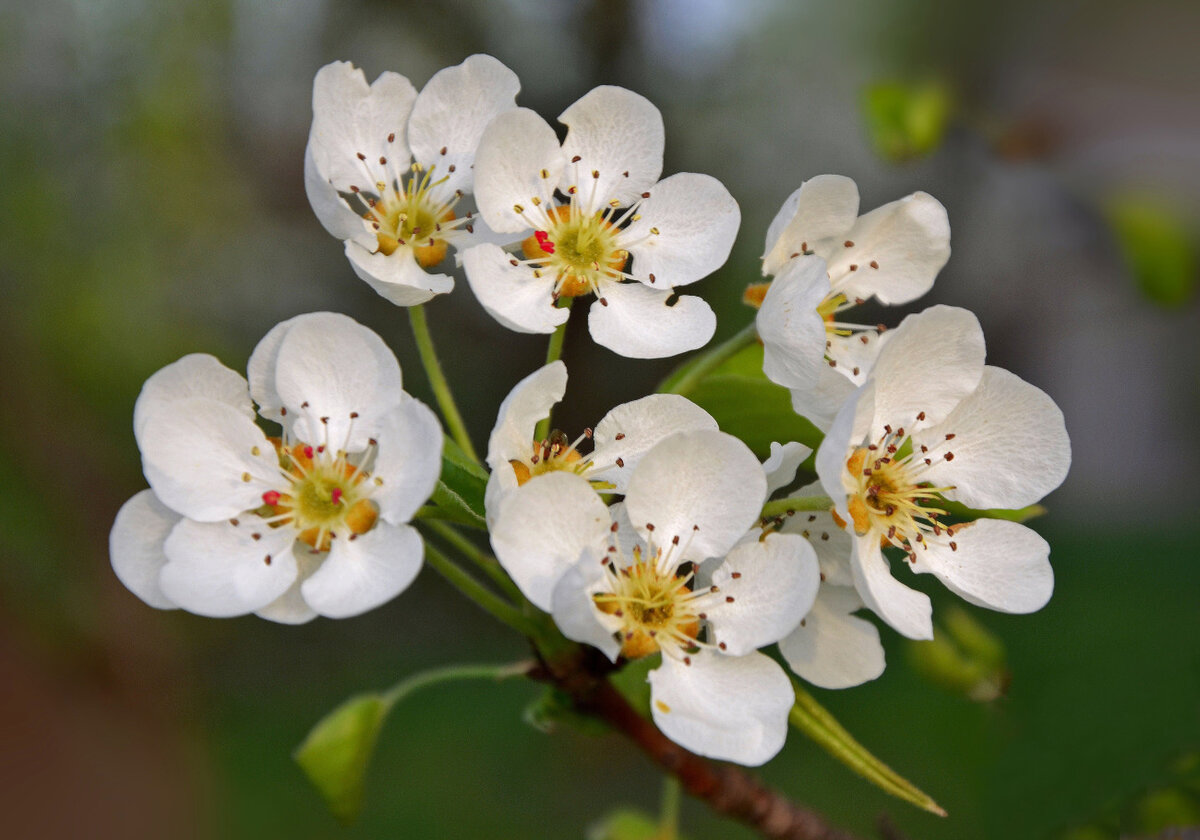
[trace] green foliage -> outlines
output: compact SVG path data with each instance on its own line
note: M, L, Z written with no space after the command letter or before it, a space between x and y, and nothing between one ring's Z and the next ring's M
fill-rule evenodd
M877 153L892 162L899 162L928 155L940 147L953 111L953 98L945 85L938 81L911 83L896 81L884 81L868 86L864 92L862 105L867 129Z
M484 497L487 475L451 438L445 437L441 475L431 498L441 518L478 528L485 528Z
M550 735L564 725L569 726L584 734L601 735L610 731L609 727L597 718L576 711L569 695L554 686L549 686L526 707L522 714L523 721L539 731Z
M907 646L908 660L915 670L924 677L950 691L962 694L975 701L984 702L996 699L1006 693L1010 677L1003 643L962 608L955 606L943 610L933 639L928 641L908 641Z
M1198 263L1194 237L1183 219L1160 200L1153 197L1128 195L1111 199L1106 208L1108 219L1127 266L1143 295L1152 302L1168 308L1182 307L1193 297L1197 285Z
M815 449L823 436L808 420L797 415L792 409L790 395L786 389L768 380L762 370L763 347L756 343L743 349L714 369L687 397L709 412L719 423L721 430L740 438L761 458L769 454L771 442L798 441Z
M846 731L797 681L793 679L796 701L789 715L789 722L804 733L838 761L885 792L939 816L947 816L946 812L929 796L873 755Z
M294 753L294 758L324 799L334 815L344 823L352 823L360 812L364 801L365 774L383 722L390 708L384 697L378 694L365 694L350 698L317 723Z

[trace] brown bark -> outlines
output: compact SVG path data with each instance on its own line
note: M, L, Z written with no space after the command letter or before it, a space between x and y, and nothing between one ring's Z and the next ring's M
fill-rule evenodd
M578 710L602 720L629 739L656 764L679 779L684 789L691 795L704 801L716 812L744 823L771 840L857 840L854 836L830 826L819 814L796 803L739 767L702 758L667 739L651 721L640 715L603 675L612 666L589 650L577 656L545 663L530 674L533 678L554 684L570 696Z

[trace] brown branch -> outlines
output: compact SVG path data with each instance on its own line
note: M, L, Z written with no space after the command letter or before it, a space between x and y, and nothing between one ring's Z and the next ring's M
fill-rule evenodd
M832 827L817 813L801 806L739 767L710 761L687 750L665 737L652 722L640 715L603 675L612 667L590 649L581 649L576 656L557 658L530 673L533 678L554 684L570 696L578 710L602 720L629 739L656 764L679 779L684 789L693 796L704 801L716 812L746 824L771 840L855 840L854 836Z

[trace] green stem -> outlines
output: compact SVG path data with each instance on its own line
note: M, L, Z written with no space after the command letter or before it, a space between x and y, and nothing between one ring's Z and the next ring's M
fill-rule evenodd
M406 677L382 694L381 698L385 708L390 710L392 706L420 688L443 682L470 679L493 679L497 681L525 674L535 665L531 660L500 665L493 664L483 665L454 665L430 670Z
M504 570L495 557L483 551L468 538L446 523L434 520L427 520L426 526L452 545L458 552L469 559L484 572L510 596L519 603L524 601L524 595Z
M982 518L1007 520L1020 523L1043 515L1048 511L1044 506L1037 504L1014 510L1004 509L975 509L967 507L961 503L941 498L938 503L949 515L967 520L972 520Z
M681 793L681 783L675 775L664 775L661 803L659 828L656 840L677 840L679 829L679 820Z
M559 324L551 336L548 346L546 358L546 365L560 359L565 341L565 336L570 317ZM536 424L534 440L539 441L544 440L550 432L553 406L550 413ZM570 310L575 298L560 298L556 304L560 309Z
M442 370L432 339L423 305L408 306L409 317L421 360L430 384L452 437L473 461L479 462L461 415L456 405L448 383Z
M797 511L827 511L833 507L833 501L830 497L818 495L808 496L790 497L767 502L762 508L761 519L765 520Z
M491 591L433 546L426 543L425 550L426 562L463 594L498 620L527 637L537 637L541 632L540 627L518 609Z
M753 343L757 337L755 322L752 321L733 336L690 361L678 369L659 386L658 392L686 395L695 389L708 374L742 349Z

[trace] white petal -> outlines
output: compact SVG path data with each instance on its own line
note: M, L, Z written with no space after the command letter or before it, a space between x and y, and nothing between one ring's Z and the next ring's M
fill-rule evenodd
M263 433L245 413L223 402L202 398L188 398L146 412L137 436L146 477L159 500L174 511L195 520L212 522L231 517L261 504L261 494L282 484L276 452Z
M851 521L847 508L847 493L852 487L846 466L846 462L853 448L861 443L874 412L874 381L869 380L863 386L853 391L843 403L829 427L816 453L815 464L818 476L826 494L833 500L836 508L843 521Z
M449 293L454 287L454 279L445 274L427 272L417 262L412 248L406 245L387 255L379 251L372 251L351 240L345 243L345 253L356 275L367 283L380 295L395 305L410 306L422 304L439 294Z
M826 689L848 688L874 679L881 675L885 667L885 655L877 627L868 621L851 614L864 605L853 587L823 585L813 607L800 626L779 643L780 651L794 672L810 683Z
M357 155L361 154L369 161L377 161L380 156L386 156L404 170L410 158L405 129L417 93L407 78L392 72L383 72L369 88L362 72L347 62L334 62L320 69L314 79L313 98L313 118L308 147L316 172L338 192L348 192L351 185L371 184L371 179Z
M1048 395L1006 370L986 365L978 387L936 428L914 436L914 445L928 445L935 461L924 475L937 486L955 486L944 495L976 508L1017 508L1032 504L1063 482L1071 462L1070 444L1061 411ZM952 461L941 460L948 451L954 455ZM945 441L945 434L954 434L953 441Z
M567 108L557 119L570 128L563 144L564 161L571 161L562 173L558 186L564 191L576 185L584 207L597 211L611 199L627 206L657 182L662 170L665 137L662 117L657 107L644 97L626 89L613 86L601 86L593 89Z
M611 520L603 502L586 480L572 473L554 472L534 478L502 497L491 534L491 543L499 561L532 603L544 610L551 610L554 587L561 575L583 557L597 560L604 553Z
M286 592L265 607L255 612L258 617L278 623L292 625L297 625L309 622L319 615L303 598L302 587L305 581L321 566L324 556L302 548L292 551L297 563L298 575Z
M931 615L932 607L928 596L901 584L892 577L888 562L881 552L877 534L864 538L855 538L851 564L854 575L855 587L866 605L881 618L899 632L912 639L932 639L933 635Z
M507 468L510 460L524 459L530 454L537 423L549 415L553 406L563 399L568 379L566 365L560 361L553 361L523 378L506 396L499 409L496 423L489 437L487 463L492 472Z
M729 655L740 656L777 641L792 631L811 608L820 584L819 568L813 547L803 537L791 534L770 534L765 539L746 542L734 548L725 560L713 573L712 584L718 587L715 604L707 609L711 632L709 640Z
M613 629L605 626L591 596L602 591L603 566L593 558L586 557L565 571L554 586L552 596L552 614L557 625L567 638L596 647L612 661L616 661L621 645L616 639Z
M288 526L273 529L249 514L238 526L229 522L201 523L184 518L177 524L165 541L164 548L168 561L160 573L159 580L164 595L181 608L197 614L213 617L227 617L245 614L264 608L285 593L297 576L297 565L292 549L296 530Z
M495 232L510 233L523 231L531 227L527 218L541 218L532 200L535 196L547 207L553 205L553 190L565 165L565 159L554 130L539 116L529 109L519 108L500 114L488 124L479 142L475 166L475 197L480 213Z
M791 257L814 250L825 241L838 238L851 228L857 217L859 198L857 187L852 179L838 175L819 175L805 182L788 198L768 229L764 252L763 275L775 275Z
M792 483L799 465L814 451L809 447L797 442L790 442L783 444L771 441L770 448L770 454L767 460L763 462L763 469L766 474L768 483L767 492L768 497L776 491Z
M737 203L722 184L711 176L691 173L680 173L667 178L650 188L650 197L643 201L638 211L638 218L619 236L619 243L634 257L630 272L642 282L662 288L684 285L702 279L721 267L728 258L740 224L740 212Z
M150 490L144 490L130 498L119 511L109 536L109 549L112 566L117 577L132 593L152 607L159 609L170 609L176 606L162 591L159 584L159 573L167 561L163 548L165 540L181 517L162 504Z
M883 343L890 338L890 333L880 333L872 329L857 332L851 335L827 335L826 357L836 364L826 364L830 370L842 376L855 385L859 385L864 382L878 355Z
M594 467L587 474L588 479L611 482L616 493L624 493L634 469L646 452L661 440L676 432L694 430L718 430L718 424L706 411L682 396L671 394L654 394L614 407L596 426L594 434L595 445L591 458Z
M337 189L321 172L317 162L313 145L311 140L305 152L304 167L304 180L306 193L314 213L324 228L337 239L345 240L356 239L368 242L374 238L368 234L364 221L360 215L353 210Z
M471 191L476 150L485 127L498 114L515 108L515 97L521 87L517 76L500 61L488 55L475 54L458 65L442 69L431 78L416 99L409 122L408 137L415 158L427 168L432 167L436 178L449 177L442 189Z
M819 367L816 385L812 390L798 388L790 389L792 408L797 414L807 419L820 430L828 432L839 409L852 396L856 389L855 383L827 365Z
M954 526L953 540L957 550L950 550L949 541L930 541L926 550L917 551L916 572L932 572L950 589L970 603L1009 613L1031 613L1043 607L1053 592L1053 572L1049 562L1049 546L1043 538L1030 528L1014 522L985 519Z
M400 367L387 345L372 331L346 316L333 313L315 313L295 318L278 347L275 369L275 386L283 403L295 417L293 429L298 438L313 445L324 444L350 452L365 448L369 438L377 436L383 417L400 403L403 395Z
M714 313L707 303L699 297L680 295L672 306L666 306L672 291L653 289L639 283L605 283L601 289L603 296L593 304L589 312L589 329L594 341L620 355L630 358L663 358L696 349L705 345L715 332L716 321Z
M662 666L650 673L653 719L661 731L672 740L697 754L750 766L761 765L778 753L786 739L789 712L794 702L794 693L789 680L779 665L759 652L737 658L701 653L691 657L690 665L665 657Z
M873 435L881 435L885 424L914 431L937 424L977 387L983 372L985 351L982 329L973 313L961 308L938 305L905 318L881 349L870 376L875 382L875 414L870 429ZM922 411L925 418L917 420Z
M816 309L829 292L829 282L824 261L818 257L799 257L789 262L770 285L756 316L756 328L764 346L763 371L769 379L782 386L807 392L815 390L821 369L827 366L824 358L826 346L826 325Z
M680 560L697 560L725 555L757 520L766 490L766 479L760 463L746 445L732 436L721 432L701 430L678 433L663 440L646 453L630 481L625 503L630 519L644 539L664 548L678 535L681 543Z
M328 557L317 571L300 586L303 598L318 614L332 618L343 618L355 616L386 603L408 587L420 570L423 559L423 545L419 533L410 526L378 521L372 529L354 539L334 539Z
M523 333L550 333L569 317L569 311L555 306L553 296L554 283L552 276L534 277L532 266L511 264L513 257L496 245L485 243L463 251L463 263L471 289L482 306L505 327Z
M918 298L931 288L937 275L950 257L950 230L946 210L935 198L922 191L880 207L862 216L846 234L843 242L834 245L827 257L835 289L850 299L876 297L884 304L902 304ZM854 243L847 248L845 242Z
M379 430L377 454L370 481L383 481L370 498L379 506L380 517L394 524L407 523L416 511L431 495L440 475L443 438L441 426L433 411L416 399L409 397L385 418Z
M851 534L837 525L830 511L797 511L794 516L786 517L781 532L792 534L798 534L808 540L815 550L823 583L840 586L853 586L853 579L850 567L850 559L853 548ZM822 484L818 481L806 486L795 493L796 498L826 494Z
M134 431L141 429L147 414L164 404L177 400L199 397L215 400L229 405L253 420L255 414L249 399L246 379L236 372L224 366L213 356L206 354L189 354L154 373L143 385L134 409Z

